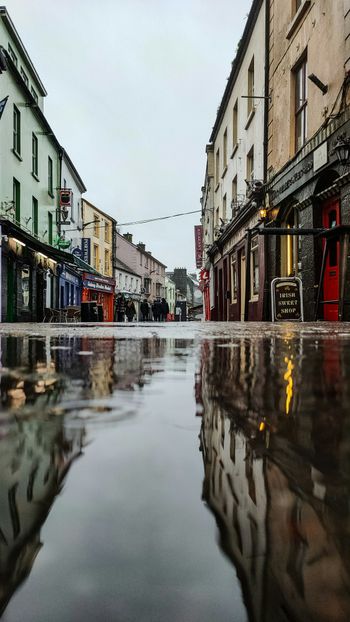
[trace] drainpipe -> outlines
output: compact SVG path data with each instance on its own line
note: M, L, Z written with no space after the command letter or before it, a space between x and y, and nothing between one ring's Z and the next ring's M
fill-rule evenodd
M265 79L264 122L264 154L263 175L264 183L267 184L268 162L268 120L269 122L270 90L269 72L270 64L270 0L265 0ZM262 320L267 320L268 316L269 284L268 286L268 236L264 236L262 241L263 245L263 255L264 259L263 264L263 284L264 290L263 294L262 315Z

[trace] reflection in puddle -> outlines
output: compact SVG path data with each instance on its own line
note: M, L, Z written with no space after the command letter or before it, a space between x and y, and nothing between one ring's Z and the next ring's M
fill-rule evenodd
M226 344L202 342L201 368L196 378L196 394L202 420L200 443L204 466L203 498L216 518L222 551L232 560L236 568L250 620L346 622L350 619L350 557L349 553L350 513L349 500L350 468L350 387L346 379L350 365L350 351L341 340L324 338L316 343L313 338L274 337L256 340L236 339Z

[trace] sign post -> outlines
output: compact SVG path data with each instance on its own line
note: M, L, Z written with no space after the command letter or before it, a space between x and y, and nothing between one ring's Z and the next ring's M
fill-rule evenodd
M296 277L274 278L271 283L272 321L304 321L303 305L302 282L300 278Z

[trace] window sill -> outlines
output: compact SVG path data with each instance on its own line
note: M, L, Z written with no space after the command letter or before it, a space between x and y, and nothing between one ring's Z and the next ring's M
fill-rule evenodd
M220 183L218 182L215 188L215 194L218 190L220 185Z
M245 130L247 130L248 129L255 114L255 107L253 107L247 119L247 121L245 126Z
M311 0L304 0L304 1L299 8L288 28L287 30L286 37L289 41L290 40L300 24L304 17L311 4Z
M12 149L13 154L15 155L18 160L22 162L23 160L20 154L14 149Z
M38 182L40 182L40 180L36 173L32 172L31 174L34 179Z
M238 143L236 143L233 148L230 158L230 159L234 159L233 158L238 149Z
M222 180L225 176L228 168L226 164L225 166L221 176L221 178Z

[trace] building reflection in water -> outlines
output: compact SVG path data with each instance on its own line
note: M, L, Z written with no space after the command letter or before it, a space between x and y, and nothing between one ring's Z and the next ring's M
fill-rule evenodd
M29 574L41 546L40 532L57 495L61 493L68 470L76 458L82 455L84 447L88 441L85 421L71 415L88 406L93 410L97 420L103 412L94 401L120 392L133 392L140 389L162 368L161 361L169 349L175 351L178 344L158 339L137 340L95 339L88 337L18 337L0 336L0 399L1 403L0 424L0 617L12 595Z
M234 564L241 582L244 601L251 621L281 622L290 621L345 622L350 619L350 510L349 500L350 470L350 385L346 380L350 367L350 350L336 337L319 340L289 334L283 339L278 337L203 343L201 368L196 377L196 391L202 414L200 442L204 465L203 498L216 518L221 548Z

